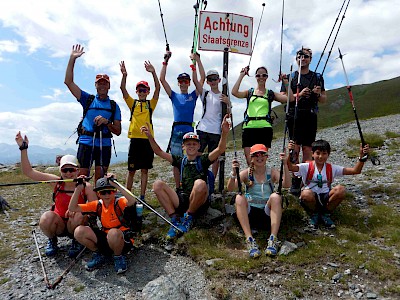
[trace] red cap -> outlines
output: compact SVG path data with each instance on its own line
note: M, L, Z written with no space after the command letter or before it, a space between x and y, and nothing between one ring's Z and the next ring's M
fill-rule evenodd
M136 86L136 90L139 86L143 86L149 89L150 89L150 87L148 83L149 82L143 81L141 81L137 83Z
M96 77L95 82L97 82L102 79L103 79L110 83L110 80L108 75L106 74L97 74Z
M250 149L250 155L251 155L258 152L262 152L266 153L268 152L268 148L263 144L257 144L253 145Z

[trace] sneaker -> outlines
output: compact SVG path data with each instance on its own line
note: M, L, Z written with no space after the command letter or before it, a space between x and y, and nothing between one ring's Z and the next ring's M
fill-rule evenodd
M258 246L254 238L252 237L248 237L246 240L246 242L249 253L250 258L256 258L260 256L261 254L261 252L258 248Z
M75 258L84 248L84 246L79 243L74 239L72 239L71 244L71 246L69 250L68 251L68 256L71 258Z
M290 188L290 194L294 195L295 196L299 197L301 193L301 188L302 178L300 177L294 176L296 177L292 177L292 184Z
M181 219L181 223L179 227L184 233L186 233L190 230L193 225L193 216L187 213L185 213L183 217Z
M278 242L277 238L273 235L271 234L268 240L267 248L265 250L265 254L268 256L276 256L278 252Z
M329 229L334 229L335 227L335 225L331 218L329 213L325 213L321 215L321 219L325 227Z
M53 237L55 238L49 238L47 245L45 249L45 255L49 257L56 255L59 249L58 244L57 246L58 241L57 237Z
M314 213L310 216L309 223L309 227L313 229L316 229L318 225L319 219L319 215L318 213Z
M114 258L114 267L117 274L121 274L127 271L127 264L126 259L124 255L115 255Z
M105 256L102 254L98 252L94 252L92 258L92 260L87 263L85 267L87 271L92 271L97 268L101 266L101 265L105 263Z
M166 239L169 240L176 238L180 233L175 227L171 226L168 232L167 231ZM171 219L171 223L177 227L180 228L180 226L179 217L172 217Z

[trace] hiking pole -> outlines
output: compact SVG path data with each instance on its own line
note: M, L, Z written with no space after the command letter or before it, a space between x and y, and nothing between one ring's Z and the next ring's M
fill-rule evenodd
M0 183L0 187L15 186L26 185L30 185L46 183L50 183L69 182L75 182L78 180L76 179L55 179L55 180L37 181L26 182L10 183ZM93 175L90 177L83 178L87 181L89 181L93 176Z
M284 134L282 152L285 152L286 144L286 134L288 130L288 124L287 126L288 120L288 114L290 98L289 93L291 93L287 90L288 96L287 94L286 114L284 130ZM284 162L282 159L280 169L280 174L277 192L280 195L282 195L283 172L284 168ZM291 77L293 65L291 65L290 70L290 72L288 82L288 89L290 88L291 88L291 84L292 76Z
M67 273L69 273L69 272L76 263L78 260L83 254L86 249L86 247L84 247L70 264L59 277L55 280L53 284L50 285L51 290L52 289L56 289L55 288L62 280Z
M100 151L100 160L99 165L100 163L101 172L100 177L103 177L105 175L103 163L103 138L102 127L101 125L99 133Z
M265 3L262 3L262 11L258 26L254 42L252 48L250 56L248 65L247 72L250 70L250 66L254 50L257 39L260 26L263 16L265 5Z
M284 0L282 0L282 9L281 26L281 32L280 49L280 64L279 69L278 80L276 81L273 79L272 79L274 82L280 82L282 70L282 61L283 43L283 35L284 17Z
M193 35L192 47L191 52L194 53L195 53L197 49L197 45L198 29L198 16L199 4L200 0L197 0L195 5L193 5L195 12L194 28ZM190 66L193 71L195 70L195 66L196 62L193 58L192 63Z
M162 21L162 25L165 39L166 43L166 51L170 51L169 44L167 40L167 37L164 23L162 10L161 7L160 0L158 0L159 7L161 20Z
M183 231L163 216L158 212L151 206L145 201L136 196L130 191L120 183L114 178L109 178L109 180L110 180L116 184L122 189L130 195L153 212L167 223L173 227L180 232L183 233Z
M42 257L40 251L37 240L36 235L36 231L34 230L36 229L32 230L32 233L35 243L39 258L41 265L44 278L45 283L47 288L50 289L51 289L51 285L48 279L48 278Z
M344 73L348 92L350 100L353 110L361 141L362 146L363 148L366 144L366 143L363 136L360 123L358 117L355 106L354 101L353 95L351 89L348 78L343 61L343 56L340 50L340 48L338 48L339 53L339 57L337 58L340 58ZM380 162L379 159L375 157L370 157L371 161L374 165L378 164L379 166ZM369 154L365 154L362 158L363 159L367 159Z

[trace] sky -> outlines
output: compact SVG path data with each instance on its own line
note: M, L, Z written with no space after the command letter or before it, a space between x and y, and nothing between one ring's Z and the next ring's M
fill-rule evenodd
M144 62L149 60L160 74L166 42L160 16L159 2L155 0L73 1L49 0L34 1L20 0L8 2L0 11L0 101L0 143L14 144L15 134L19 131L27 135L32 145L39 145L51 148L78 148L75 144L76 135L68 139L76 127L82 115L82 108L64 84L65 71L73 44L82 44L86 52L75 63L75 81L80 88L95 94L94 80L96 73L108 73L111 79L110 98L116 100L122 110L122 134L115 138L117 151L128 151L129 141L127 134L129 123L129 110L124 101L120 89L121 74L119 68L120 61L125 61L128 73L127 88L130 95L135 96L135 84L143 79L149 82L152 93L154 86L151 74L145 71ZM345 55L343 59L351 85L366 84L400 76L400 37L398 31L400 16L400 0L351 0L344 19L340 14L336 27L317 71L321 72L339 22L343 21L324 74L326 89L332 89L346 85L343 69L338 57L338 46ZM296 69L295 52L303 46L313 49L313 59L310 69L314 71L344 0L319 1L315 0L291 0L285 1L282 61L282 71L288 73L292 63ZM279 91L280 85L272 80L278 77L280 65L282 1L236 0L208 0L207 11L239 14L253 18L253 43L259 23L259 30L250 64L250 75L260 66L267 66L270 75L267 84L268 88ZM178 91L176 76L182 72L191 73L189 56L193 42L195 1L160 0L167 39L172 53L167 72L167 79L172 89ZM164 150L167 145L173 120L172 105L165 91L161 88L160 99L153 115L155 138ZM241 69L249 64L250 56L241 54L229 53L229 87L234 85ZM205 70L216 69L222 72L223 52L200 51ZM247 101L232 97L234 124L241 122ZM240 90L245 90L255 85L255 77L244 77ZM194 117L196 122L200 119L202 110L199 98Z

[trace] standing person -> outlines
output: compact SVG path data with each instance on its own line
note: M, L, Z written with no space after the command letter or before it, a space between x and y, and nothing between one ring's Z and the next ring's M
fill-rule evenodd
M209 204L207 201L208 197L207 178L208 167L225 151L227 138L230 126L226 119L229 115L225 115L221 127L221 137L218 146L211 153L197 154L200 147L199 136L192 132L186 133L183 137L182 147L186 153L185 156L169 154L163 151L156 142L151 134L148 126L143 126L142 130L148 137L155 154L168 161L181 172L179 188L175 191L168 184L160 180L156 180L153 185L153 189L160 204L171 218L171 223L178 227L185 233L189 231L193 223L195 215L203 213L207 210ZM171 240L177 237L179 233L172 225L166 236L167 240ZM185 159L186 163L183 163Z
M78 204L78 196L85 187L87 183L80 179L77 184L69 206L69 210L75 212L90 212L99 213L98 205L101 205L101 215L98 216L103 227L100 229L82 225L76 228L74 235L77 240L93 252L92 260L86 264L86 270L91 271L99 267L106 262L106 256L110 255L114 255L114 267L117 274L124 273L127 269L127 264L125 254L133 247L133 241L131 231L121 223L119 216L115 208L119 205L119 209L122 213L128 206L133 206L136 202L134 197L111 180L112 175L107 175L107 177L100 178L96 183L95 189L100 199L86 204ZM115 196L117 189L124 195L116 200Z
M197 92L199 93L203 104L203 112L202 117L196 127L196 131L200 139L200 147L199 152L203 153L206 147L208 148L208 153L211 153L217 146L219 142L221 134L222 110L222 103L224 103L230 108L231 104L229 98L219 90L219 84L221 81L218 71L214 70L210 70L207 72L206 79L207 83L210 87L210 90L203 88L203 85L198 81L196 69L195 67L192 71L193 83L195 84ZM219 165L218 158L212 165L212 171L215 177L217 176ZM201 62L199 54L192 54L193 58L200 66Z
M268 150L266 146L262 144L255 144L250 149L251 162L249 167L240 172L240 179L245 185L245 193L236 195L235 202L237 216L245 235L250 258L255 258L261 255L258 245L252 235L251 227L260 227L270 224L271 230L271 234L267 241L267 246L264 252L269 256L275 256L278 251L278 247L279 243L277 237L280 225L282 213L282 196L274 192L274 188L273 183L277 183L280 178L280 171L267 166ZM231 175L228 181L227 189L231 192L238 186L236 170L240 165L235 159L232 163L232 170ZM285 166L283 175L283 187L290 187L290 174L287 166ZM285 161L285 153L280 153L280 159Z
M296 52L296 60L298 65L301 66L300 71L299 97L296 104L295 98L289 103L289 107L287 119L287 123L289 131L289 138L295 142L294 155L292 159L294 163L299 163L299 158L300 150L302 150L302 162L310 161L312 156L311 144L315 141L317 129L317 121L318 103L326 103L327 97L324 86L324 80L321 74L309 70L312 57L312 50L308 48L303 48ZM290 191L293 195L300 196L301 178L293 176L292 181L292 185ZM299 72L295 71L292 75L291 86L289 90L296 94ZM286 81L282 83L281 94L287 94L288 84ZM295 121L295 110L297 109Z
M243 68L240 73L239 77L232 89L232 95L238 98L242 98L247 99L247 106L243 123L242 140L242 145L248 166L251 162L250 151L250 147L255 144L264 144L267 148L271 148L271 143L273 136L272 121L271 116L272 102L275 100L283 103L287 103L287 98L279 93L273 91L266 88L266 82L268 78L268 70L264 66L257 68L255 75L257 83L257 87L242 91L239 91L240 85L245 75L248 75L248 67ZM291 93L290 97L294 97Z
M46 256L50 257L56 255L59 249L57 243L58 237L67 236L73 238L74 229L83 222L83 218L82 214L76 214L68 210L68 206L73 192L75 188L75 182L69 181L67 182L54 182L49 184L53 189L53 204L51 210L47 211L41 215L39 222L39 226L41 230L48 238L48 242L45 251ZM72 155L65 155L61 157L59 167L62 176L41 172L32 168L28 156L28 151L29 141L26 135L23 138L19 131L15 138L17 144L21 152L21 167L23 174L35 181L40 181L72 179L76 179L79 173L79 166L76 157ZM86 201L95 201L97 197L90 184L88 183L85 188L77 195L79 203L85 203ZM72 258L76 257L83 248L75 239L72 239L71 246L68 252L68 256Z
M150 85L145 81L139 81L136 85L136 93L139 99L133 99L129 94L126 88L127 73L124 61L120 62L120 69L122 74L121 85L120 87L125 101L131 111L130 124L128 134L128 138L130 138L130 142L128 158L128 172L126 182L126 187L130 190L132 189L133 181L136 170L141 170L141 190L140 199L144 201L148 179L148 170L153 168L154 153L146 136L140 130L141 127L147 123L151 124L151 129L152 135L154 135L152 120L152 115L159 99L160 85L155 69L149 61L145 61L144 65L147 72L151 73L153 77L155 89L151 100L147 100L147 97L150 93Z
M196 89L190 93L187 92L190 85L190 75L186 73L179 74L177 78L180 91L180 93L177 93L171 89L170 85L166 80L166 73L169 60L171 56L171 52L169 50L164 56L163 64L160 75L160 81L165 91L171 100L173 109L174 119L169 144L166 152L169 152L173 155L182 155L182 138L185 133L194 131L193 124L193 117L197 98L199 94ZM205 72L200 60L199 64L200 80L201 85L203 85L205 80ZM180 179L179 170L174 167L173 172L176 186L178 189Z
M111 155L111 143L112 134L121 135L121 112L117 103L109 98L108 93L110 86L110 80L108 75L104 74L96 74L95 85L97 96L91 95L79 88L74 81L74 68L76 59L85 53L84 48L78 44L73 46L69 61L67 66L64 84L65 83L70 91L82 106L84 111L84 117L80 126L78 126L79 144L77 155L80 166L80 174L85 175L89 175L92 162L95 161L95 182L107 172L110 163Z
M290 171L295 172L294 174L302 179L304 186L301 192L300 199L301 204L310 215L310 219L309 224L311 228L316 228L320 220L327 228L334 229L335 225L331 218L331 214L335 209L345 198L345 188L341 185L331 186L335 178L347 175L353 175L360 174L367 159L366 155L369 151L369 145L364 146L360 145L359 158L354 167L344 167L327 163L331 150L330 145L326 140L318 140L313 142L311 148L313 161L297 164L292 163L290 157L287 158L287 164ZM293 141L289 141L288 150L294 149L296 145Z

